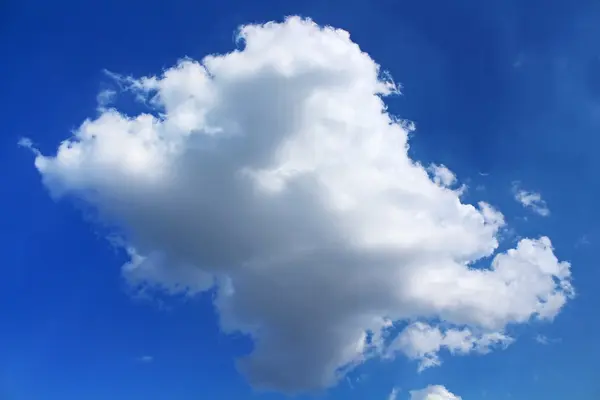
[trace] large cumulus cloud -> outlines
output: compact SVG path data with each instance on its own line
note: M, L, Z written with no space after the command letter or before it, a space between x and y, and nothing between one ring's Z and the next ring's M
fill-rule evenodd
M505 327L535 318L552 319L572 294L569 263L558 261L548 237L524 239L512 250L495 255L504 216L487 203L464 204L454 174L445 166L424 166L407 156L410 125L388 114L383 98L397 92L396 86L344 31L318 25L307 19L289 18L283 22L244 26L239 30L240 49L221 55L210 55L199 61L185 59L156 77L118 77L123 87L149 106L148 113L131 116L103 104L97 116L84 122L72 138L62 142L54 156L37 154L35 164L53 197L72 196L96 209L102 220L115 226L132 259L123 268L124 277L133 287L150 287L171 293L192 295L217 286L216 306L224 332L241 331L253 337L256 349L240 361L240 368L255 386L292 392L329 387L346 371L367 358L404 353L424 367L440 364L437 352L443 348L462 354L508 344ZM489 267L476 269L471 264L489 255ZM402 323L410 324L395 338Z

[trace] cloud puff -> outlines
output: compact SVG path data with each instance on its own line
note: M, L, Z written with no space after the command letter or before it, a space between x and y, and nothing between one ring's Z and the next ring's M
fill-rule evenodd
M444 331L438 327L433 327L426 323L418 322L412 324L403 330L394 340L388 348L388 351L400 351L407 355L409 358L419 360L419 372L430 367L440 365L440 360L437 353L443 348L454 354L466 354L474 351L483 354L489 352L493 347L497 346L506 347L513 341L513 339L499 332L488 332L475 334L466 328L460 329L447 329Z
M503 333L506 325L554 317L572 294L569 264L556 258L549 238L524 239L512 250L496 254L498 233L504 224L503 215L484 201L474 205L461 203L460 192L449 187L456 179L447 167L427 168L407 156L410 125L388 114L383 98L398 92L393 82L365 52L352 42L348 33L295 17L280 23L243 26L239 32L241 48L223 55L209 55L199 62L186 58L160 75L140 78L120 77L120 85L150 106L147 113L131 116L116 109L101 109L99 116L86 120L71 139L62 142L54 156L36 155L35 164L53 197L72 196L96 209L101 220L115 227L132 259L122 268L126 280L134 287L191 295L216 287L215 305L223 332L243 331L254 339L254 351L239 360L239 367L255 387L295 392L332 386L348 370L368 358L403 352L412 358L439 363L436 352L443 347L462 354L509 341ZM417 322L395 340L392 328L403 322ZM423 334L414 334L415 327L435 336L434 343L423 344ZM474 262L490 256L488 267L474 268ZM423 324L443 321L444 329Z
M111 89L105 89L98 94L96 98L97 103L98 111L102 112L106 110L107 108L115 98L117 94L117 92Z
M535 336L534 339L536 342L541 344L546 345L550 343L550 341L548 337L544 335L539 334Z
M433 174L433 182L437 183L447 187L451 187L457 180L455 174L446 167L447 166L433 164L430 168L430 170Z
M542 216L550 216L550 211L545 201L542 199L541 194L535 192L531 192L521 189L519 183L515 182L513 185L513 192L515 200L517 201L525 207L530 209L534 212Z
M421 390L416 390L410 391L410 400L461 400L462 398L448 391L444 386L440 385L431 385L426 388Z
M558 338L550 338L544 335L540 334L539 334L534 337L535 341L540 344L545 345L560 343L562 339Z
M399 393L399 389L394 387L388 396L388 400L396 400Z

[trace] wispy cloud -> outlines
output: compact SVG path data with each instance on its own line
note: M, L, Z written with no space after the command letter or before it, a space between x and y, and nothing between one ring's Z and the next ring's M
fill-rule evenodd
M144 363L150 363L154 361L154 357L149 355L145 355L137 358L138 361Z
M31 151L37 156L41 155L40 151L36 148L31 139L27 138L28 137L23 137L18 140L17 145L21 147L25 148Z
M410 400L463 400L460 396L454 394L442 385L430 385L424 389L418 390L410 390Z
M391 392L388 397L388 400L396 400L399 392L399 389L397 388L393 388Z
M517 201L525 207L530 209L534 212L542 216L550 216L550 211L546 203L542 198L540 193L528 191L521 188L519 182L513 182L513 192L515 200Z
M560 339L558 338L550 338L544 335L540 334L539 334L534 337L534 340L538 343L543 345L547 345L560 342Z
M111 104L111 103L114 99L117 93L116 91L109 89L108 89L101 91L97 96L97 108L99 112L102 112L106 110L107 106Z
M589 238L588 235L582 235L577 241L575 245L575 247L580 247L589 245L591 243Z

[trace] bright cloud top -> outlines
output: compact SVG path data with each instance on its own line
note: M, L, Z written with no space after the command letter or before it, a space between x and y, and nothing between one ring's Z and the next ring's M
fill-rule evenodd
M516 202L517 201L526 208L530 209L534 212L542 216L550 216L550 211L545 201L542 199L541 194L535 192L531 192L520 188L520 184L517 182L513 184L513 191Z
M421 390L416 390L410 391L410 400L461 400L462 398L454 394L447 390L444 386L438 385L431 385L426 388Z
M84 121L73 138L62 142L55 156L37 155L35 164L54 197L76 197L96 209L103 220L117 227L132 260L123 267L124 276L133 287L161 289L169 293L194 295L217 285L216 306L224 332L243 331L254 338L255 349L240 361L240 367L254 386L291 392L330 387L349 369L368 358L402 353L419 361L422 368L441 363L436 353L443 348L460 355L510 343L504 331L508 324L524 323L533 318L552 320L572 294L569 263L557 260L549 238L522 239L514 249L494 255L504 216L487 203L462 204L455 175L445 166L423 166L407 156L409 126L388 114L382 98L398 91L367 53L362 52L345 31L319 26L309 20L288 17L285 22L243 26L238 34L244 47L223 55L209 55L200 62L185 59L159 76L121 79L120 83L149 105L149 113L131 116L102 104L97 117ZM474 269L472 263L491 255L488 268ZM394 338L403 321L412 323ZM433 322L444 321L442 329Z

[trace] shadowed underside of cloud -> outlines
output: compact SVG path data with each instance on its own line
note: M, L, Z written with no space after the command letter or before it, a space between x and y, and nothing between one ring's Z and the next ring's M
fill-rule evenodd
M149 105L149 113L129 116L116 109L99 108L99 116L85 121L73 137L60 145L55 156L36 155L35 164L53 197L72 196L96 209L104 222L117 226L132 260L123 267L124 278L134 287L160 289L168 293L193 295L217 286L216 304L223 332L243 331L254 339L254 352L238 361L241 369L255 387L294 392L333 386L345 372L368 358L404 354L419 361L421 368L439 364L438 351L445 349L458 354L487 351L512 341L504 333L506 325L554 317L572 294L569 263L557 261L549 238L522 239L514 249L496 255L498 230L504 225L503 215L486 203L462 204L454 173L444 166L423 166L408 157L408 135L412 127L388 114L383 99L397 92L395 85L345 31L319 26L307 19L289 18L283 22L243 26L239 32L242 48L223 55L209 55L199 62L187 58L158 76L139 78L121 77L119 83ZM491 255L488 269L473 269L472 263ZM410 325L400 335L395 328L401 321Z

